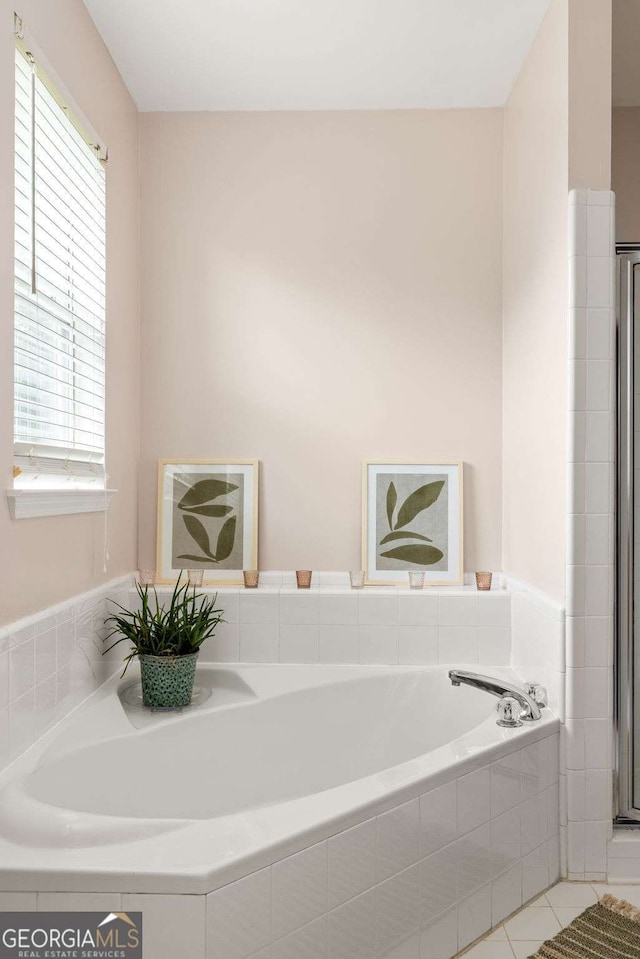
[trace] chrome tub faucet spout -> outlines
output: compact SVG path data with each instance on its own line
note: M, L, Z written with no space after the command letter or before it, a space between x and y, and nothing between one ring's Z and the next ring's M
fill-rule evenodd
M536 699L525 689L502 679L458 669L451 669L448 674L452 684L457 687L463 684L482 690L502 699L506 696L515 699L522 708L521 719L528 722L540 720L542 715L540 706Z

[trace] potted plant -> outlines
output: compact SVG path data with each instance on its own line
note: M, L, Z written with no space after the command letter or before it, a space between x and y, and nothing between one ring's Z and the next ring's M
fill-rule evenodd
M168 603L163 606L153 586L153 599L149 594L149 587L136 584L140 602L138 610L132 612L119 604L114 604L120 611L106 618L106 624L111 624L112 628L105 638L105 643L114 636L118 637L104 652L108 652L122 641L131 643L131 650L125 658L124 675L132 659L137 657L140 662L143 702L146 707L160 708L181 707L191 703L197 659L201 645L211 636L222 619L222 610L215 609L217 594L210 599L204 595L191 592L188 582L181 586L181 574Z

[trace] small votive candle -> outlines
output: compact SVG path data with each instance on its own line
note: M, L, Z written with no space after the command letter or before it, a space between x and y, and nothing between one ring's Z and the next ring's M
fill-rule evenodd
M151 586L155 585L156 575L155 569L139 569L138 572L138 581L141 586Z
M191 569L187 571L188 581L189 586L196 587L200 587L203 585L204 573L204 569Z
M365 575L365 571L361 570L356 571L350 571L349 575L350 577L350 584L352 588L357 589L364 587Z
M492 572L476 572L475 575L477 590L483 591L487 591L491 589L492 579Z
M422 589L424 586L424 580L425 576L424 571L409 571L408 575L410 588L415 589Z
M244 588L257 588L259 581L259 570L243 570Z
M310 588L312 576L312 570L297 570L296 575L297 587L302 589L303 588Z

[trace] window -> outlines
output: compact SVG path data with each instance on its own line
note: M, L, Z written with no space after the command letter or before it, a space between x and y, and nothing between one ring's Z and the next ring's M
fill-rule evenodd
M15 299L14 394L14 488L102 489L105 485L105 170L100 148L90 144L72 114L30 53L20 48L16 50L15 95Z

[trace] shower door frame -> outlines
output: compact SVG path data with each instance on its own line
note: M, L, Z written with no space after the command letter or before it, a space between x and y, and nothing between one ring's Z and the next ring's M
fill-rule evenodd
M634 364L635 348L634 337L635 267L640 268L640 244L617 244L616 249L617 258L616 307L617 330L617 430L616 470L617 474L616 517L616 593L615 614L616 654L614 658L615 721L617 744L615 763L615 794L616 822L621 825L640 827L640 807L634 807L634 649L633 636L634 614Z

